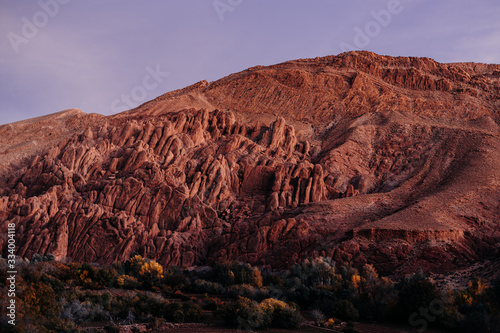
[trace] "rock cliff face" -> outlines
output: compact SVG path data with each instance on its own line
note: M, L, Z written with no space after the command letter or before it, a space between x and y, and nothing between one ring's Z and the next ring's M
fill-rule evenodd
M500 112L500 66L477 64L440 64L430 59L381 57L368 52L353 52L334 57L293 61L269 67L256 67L211 83L203 82L162 96L131 111L108 117L86 115L75 111L29 122L32 129L44 132L41 125L51 121L54 137L22 137L23 123L0 126L3 137L0 183L0 249L7 254L7 223L16 223L17 255L30 258L35 253L53 253L57 258L106 263L127 259L133 251L168 265L196 265L216 260L235 259L282 268L309 256L326 255L341 263L360 265L369 262L384 274L407 273L421 267L430 272L449 273L486 259L497 260L500 241ZM21 157L17 141L34 140L37 150L24 149ZM55 118L64 120L58 128Z

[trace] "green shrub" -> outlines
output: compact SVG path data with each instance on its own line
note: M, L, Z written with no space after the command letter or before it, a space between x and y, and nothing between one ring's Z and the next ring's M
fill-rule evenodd
M428 308L432 301L437 299L441 299L441 294L433 282L425 277L422 272L417 273L404 279L399 285L399 293L397 298L396 311L397 318L401 318L406 322L407 318L413 313L417 311L421 308Z
M235 283L235 275L233 271L230 263L215 263L214 267L213 268L213 281L220 283L226 286L227 286L231 285Z
M163 317L165 310L169 304L169 302L161 297L161 295L153 293L148 292L146 293L142 293L135 297L132 305L136 310L136 314L149 314L155 317Z
M147 329L151 331L157 331L162 328L162 327L165 323L165 320L162 318L155 318L153 321L147 324Z
M239 296L237 300L225 306L222 310L222 314L224 319L227 323L231 325L236 326L241 329L249 330L253 330L258 329L264 326L267 320L266 315L258 303L247 298Z
M100 267L95 274L95 278L94 279L96 283L100 286L105 287L110 287L116 284L116 280L118 276L118 272L114 269L112 269L105 267Z
M97 321L103 321L108 320L110 316L109 312L105 311L102 305L93 303L88 301L82 302L75 300L70 303L63 302L62 308L60 316L63 319L67 319L74 323L79 324L86 322Z
M265 321L264 326L271 326L281 328L298 328L303 320L298 310L292 307L285 302L273 298L269 298L262 301L259 305L265 313Z
M163 317L168 321L173 322L184 322L184 314L182 309L182 305L179 303L169 303L165 308L163 313Z
M201 322L204 317L204 312L202 308L198 305L190 302L186 303L183 303L182 310L184 314L184 318L185 322L195 323L196 322Z
M195 292L201 293L220 294L226 291L225 287L221 284L216 282L206 281L207 280L196 279L194 282L192 287Z
M320 310L316 309L311 312L311 317L312 315L314 323L319 326L323 325L326 319L324 315Z
M202 303L202 309L208 311L217 311L220 303L221 302L217 300L219 299L210 298L206 298L208 299L204 299Z
M257 295L257 289L251 285L247 284L237 285L236 283L235 285L229 286L226 293L229 296L234 298L238 296L247 297L245 298L255 299Z
M139 287L141 285L140 284L136 277L127 275L122 275L118 277L117 278L117 285L126 289L135 289Z
M361 332L356 329L355 328L355 324L352 322L347 322L346 328L345 328L341 331L344 333L359 333Z
M234 272L234 283L239 284L248 284L254 286L252 287L261 288L263 285L263 281L261 271L256 267L252 267L249 263L241 264L237 262L234 262L231 266L231 271Z
M69 320L56 317L52 318L50 318L44 325L46 329L50 332L58 332L77 333L81 331L78 328L75 324L75 323Z
M488 306L484 304L475 304L471 305L463 305L459 307L460 312L465 316L464 320L460 324L460 331L465 332L473 332L478 333L489 332L490 316L490 310Z
M174 311L172 315L172 318L174 322L183 323L185 321L185 317L184 312L180 309L175 311Z
M283 278L277 274L266 270L263 274L264 285L271 285L279 288L283 288L285 284L285 282Z
M171 289L175 291L184 289L187 284L188 286L188 280L182 271L176 267L171 267L167 269L165 269L163 274L164 276L162 281L163 287L167 286L171 288Z
M29 285L22 291L20 298L24 304L23 308L25 313L37 317L44 317L48 318L57 317L60 311L61 307L58 301L58 298L53 289L48 285L41 282L37 282Z
M299 264L294 265L291 270L290 277L294 277L298 278L301 283L307 286L313 286L327 284L334 284L340 280L340 276L336 272L335 264L330 258L319 257L311 260L306 259Z
M500 307L500 277L497 278L497 279L492 282L492 287L490 291L491 295L492 302L497 306Z
M355 321L359 319L359 315L358 311L353 304L353 303L348 300L342 300L338 302L337 302L334 309L335 316L343 320L348 321Z

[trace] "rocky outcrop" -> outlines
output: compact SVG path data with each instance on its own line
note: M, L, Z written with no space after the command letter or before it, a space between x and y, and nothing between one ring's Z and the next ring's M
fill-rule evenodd
M473 119L488 116L498 120L500 81L496 73L500 72L500 66L470 63L442 64L427 58L381 56L368 52L351 52L338 55L320 58L295 60L267 67L259 66L234 74L215 82L201 82L181 91L166 94L128 113L138 115L145 112L159 114L187 106L186 95L198 108L213 108L237 110L241 112L264 115L277 113L285 118L319 125L327 125L340 116L361 116L367 112L388 111L396 111L407 114L452 119Z
M127 113L98 119L94 124L78 113L71 136L66 133L46 142L44 151L14 162L0 173L0 249L7 254L7 224L16 223L17 255L29 258L37 253L52 253L59 259L107 263L127 259L134 251L167 265L195 265L217 260L233 259L285 268L306 257L323 255L354 266L372 262L383 274L405 273L420 267L435 272L456 270L496 254L500 238L499 219L500 161L497 97L499 79L493 65L439 64L429 59L379 57L369 53L349 53L334 57L295 61L269 67L253 68L212 83L204 82L161 97ZM187 100L213 108L185 108ZM472 103L478 107L463 111Z
M232 112L186 110L160 119L131 120L120 126L108 123L100 129L87 129L80 135L75 135L43 156L37 156L23 172L22 177L11 181L12 188L6 190L2 199L5 222L15 222L20 234L18 255L29 258L36 253L53 252L58 259L68 257L80 261L97 261L124 260L133 251L139 251L145 256L157 258L167 264L191 265L205 258L208 250L219 235L234 233L228 219L243 210L251 210L246 201L237 199L244 193L261 192L262 213L267 212L266 203L271 206L274 195L268 195L272 182L278 182L276 175L288 165L305 158L292 128L280 117L269 126L248 127L237 122ZM310 187L278 186L277 193L289 193L289 201L281 204L292 206L291 194L301 203L322 199L318 176L322 167L313 168L310 164L302 167Z

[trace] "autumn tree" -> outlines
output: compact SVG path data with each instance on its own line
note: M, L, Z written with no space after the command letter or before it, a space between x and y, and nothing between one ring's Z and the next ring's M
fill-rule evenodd
M146 288L157 287L159 286L163 277L163 267L155 261L151 261L144 263L141 267L139 271L139 279Z

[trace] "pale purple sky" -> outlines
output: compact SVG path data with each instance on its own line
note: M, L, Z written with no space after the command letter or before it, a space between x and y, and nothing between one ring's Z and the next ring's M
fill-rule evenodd
M269 65L294 59L338 54L349 48L363 49L394 56L427 56L442 62L466 61L500 63L500 2L496 0L355 0L351 1L318 0L312 1L282 0L60 0L0 0L0 124L7 123L72 108L107 115L128 109L169 91L187 86L203 79L212 81L255 65Z

